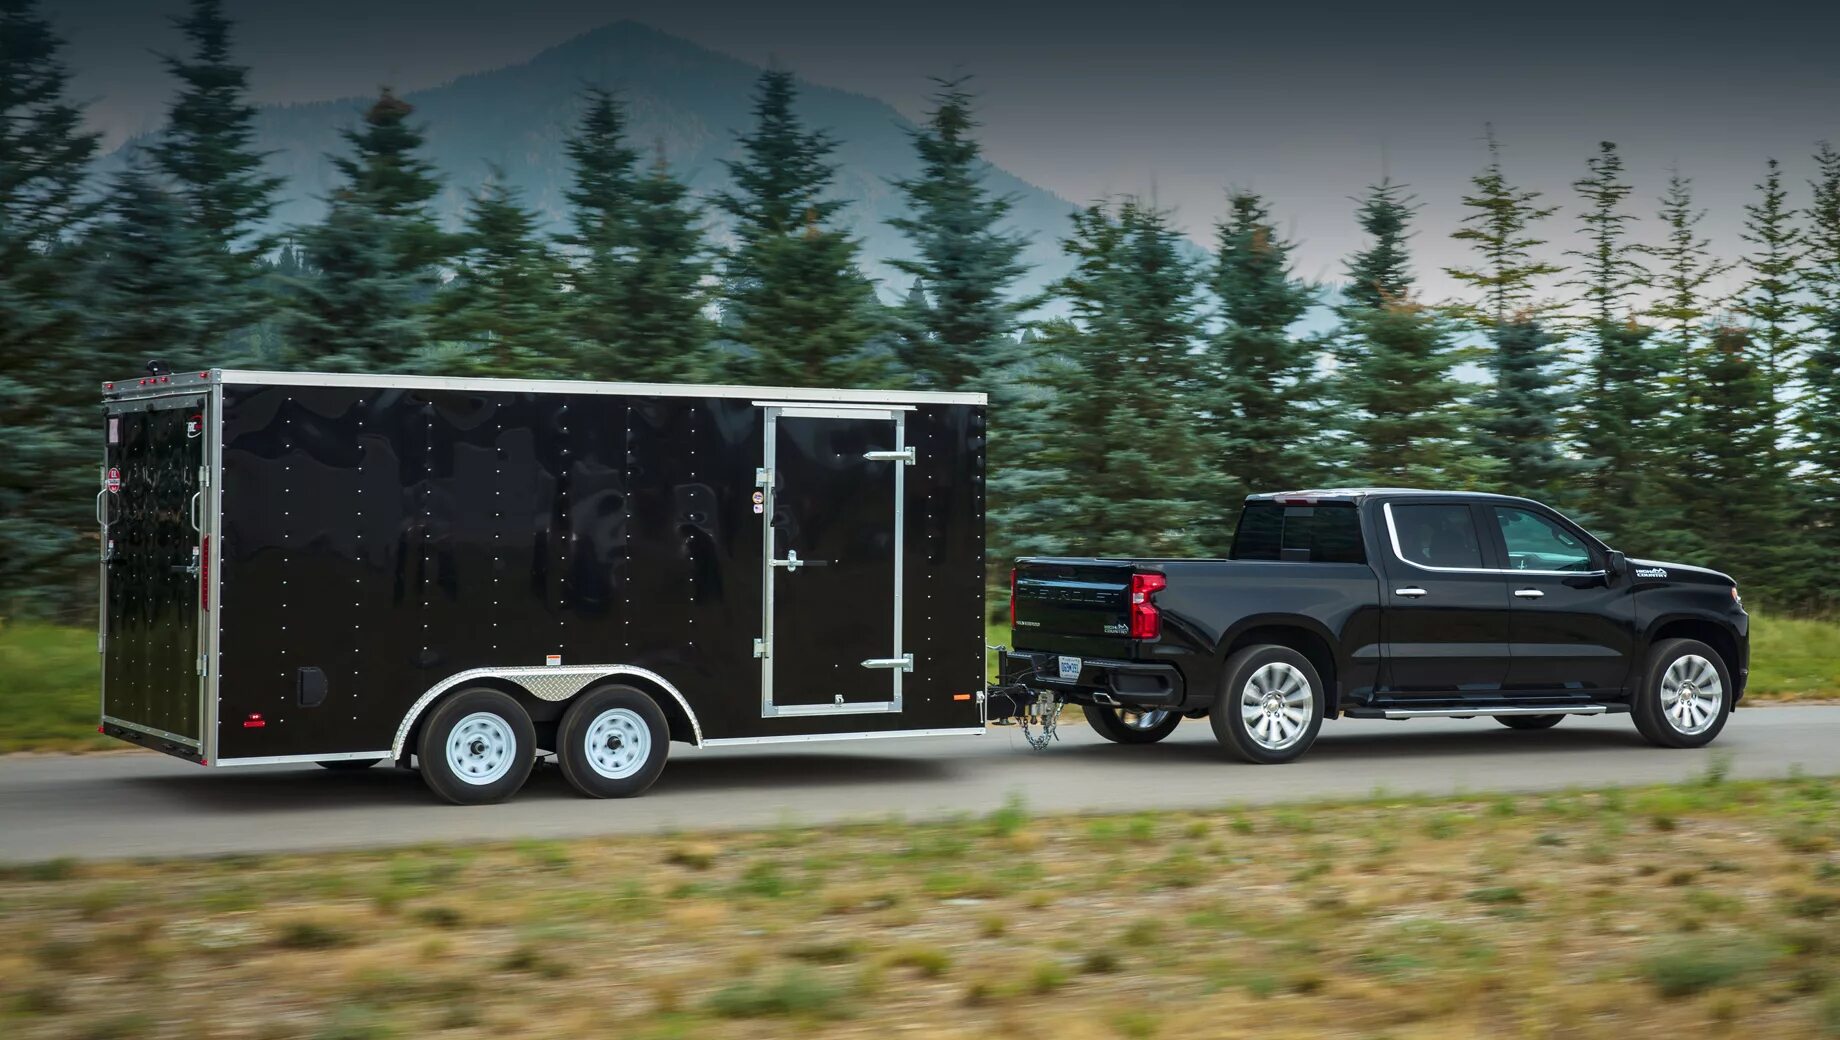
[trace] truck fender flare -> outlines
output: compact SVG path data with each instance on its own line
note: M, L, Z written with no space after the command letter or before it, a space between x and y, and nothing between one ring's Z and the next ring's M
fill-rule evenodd
M421 714L442 695L463 684L482 679L499 679L514 684L540 700L558 702L569 700L584 689L604 679L625 675L630 675L662 690L675 700L690 722L694 736L693 745L700 747L703 742L700 722L684 696L672 683L651 670L629 665L584 665L561 667L555 666L502 668L492 667L475 668L454 674L431 687L412 704L399 725L392 746L392 758L400 762L408 751L407 740Z

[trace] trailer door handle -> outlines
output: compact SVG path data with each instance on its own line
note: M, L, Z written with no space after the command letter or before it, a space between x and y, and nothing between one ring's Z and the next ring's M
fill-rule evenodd
M878 659L867 659L861 662L861 667L873 669L898 669L904 672L913 672L913 656L910 652L899 657Z
M202 533L202 522L201 509L203 492L199 491L194 493L189 504L188 513L191 525L196 533Z
M1544 594L1542 590L1529 588L1516 590L1513 594L1516 598L1531 599L1535 599L1542 598Z
M823 566L831 562L824 560L803 560L799 558L796 551L789 551L786 559L771 559L770 564L775 567L783 567L790 571L795 571L801 567L814 566Z
M95 504L95 514L98 524L105 529L110 525L106 515L105 496L109 493L107 487L97 492Z
M864 459L874 461L901 461L908 465L916 464L915 449L910 446L897 450L873 450L862 453Z
M1427 596L1427 590L1417 587L1403 587L1395 589L1395 595L1411 598L1417 598Z

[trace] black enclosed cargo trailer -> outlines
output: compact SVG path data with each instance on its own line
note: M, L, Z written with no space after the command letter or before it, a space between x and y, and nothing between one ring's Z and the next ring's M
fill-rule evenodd
M104 386L106 457L97 508L102 529L102 730L211 767L294 762L363 766L386 760L416 764L437 792L456 801L490 801L516 791L537 752L553 752L572 783L589 795L638 794L656 777L669 742L720 744L983 732L984 404L983 395L216 371L140 376Z

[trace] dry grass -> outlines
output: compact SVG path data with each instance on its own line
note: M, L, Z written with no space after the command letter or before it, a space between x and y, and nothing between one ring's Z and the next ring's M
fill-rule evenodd
M1683 787L1470 801L1402 802L1080 818L1033 818L1020 806L960 823L809 830L150 864L38 865L0 876L0 1034L16 1040L45 1037L894 1037L1136 1038L1297 1037L1798 1037L1840 1034L1840 780L1726 783L1716 775Z

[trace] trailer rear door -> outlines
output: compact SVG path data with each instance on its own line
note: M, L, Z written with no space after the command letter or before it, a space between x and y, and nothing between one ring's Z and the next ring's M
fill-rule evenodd
M105 410L105 463L96 512L102 527L102 590L100 648L102 659L102 720L105 726L143 744L190 758L205 754L202 582L210 548L204 533L208 394L180 394L109 402Z
M904 650L901 602L906 471L915 456L905 445L905 412L899 408L790 404L765 407L764 465L760 470L765 560L762 635L754 648L761 661L763 717L901 711L903 674L911 669L912 656Z

